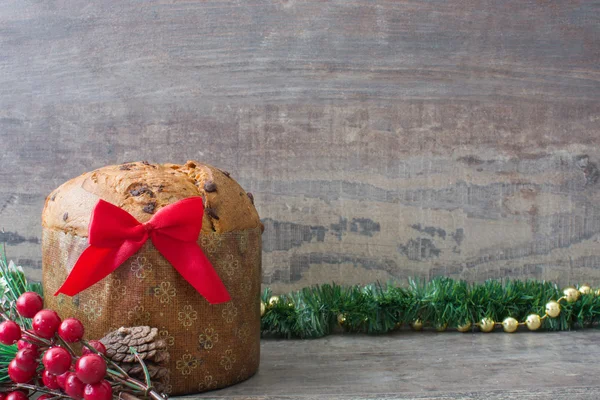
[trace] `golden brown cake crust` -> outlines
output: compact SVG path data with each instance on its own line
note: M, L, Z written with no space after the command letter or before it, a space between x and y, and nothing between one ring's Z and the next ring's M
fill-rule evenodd
M63 184L48 196L42 215L42 226L49 229L60 230L81 236L87 236L91 213L98 200L102 199L118 206L131 214L140 222L146 222L161 208L187 197L200 196L205 199L205 212L202 231L220 233L253 228L262 225L251 197L226 172L214 167L194 161L188 161L185 165L169 164L150 164L146 162L137 162L108 166L86 173Z

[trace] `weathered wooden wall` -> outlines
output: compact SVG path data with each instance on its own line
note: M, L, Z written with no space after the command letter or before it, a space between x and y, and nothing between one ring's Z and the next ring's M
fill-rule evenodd
M159 162L199 159L229 169L246 189L253 192L266 228L264 239L264 282L281 291L323 281L359 282L441 274L473 280L505 276L600 284L600 7L600 2L559 0L453 1L142 0L68 1L1 0L0 6L0 219L9 255L25 266L40 267L40 214L45 196L63 181L104 164L143 159Z

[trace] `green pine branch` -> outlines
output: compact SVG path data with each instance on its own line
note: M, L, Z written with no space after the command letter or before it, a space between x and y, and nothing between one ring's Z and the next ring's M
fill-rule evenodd
M42 295L42 287L40 283L34 282L28 282L22 267L15 265L12 261L8 261L6 257L5 246L2 246L0 253L0 291L2 291L2 296L0 300L0 306L4 311L8 315L22 326L27 328L31 328L31 320L21 317L16 310L16 301L21 294L28 291L34 291ZM17 345L5 345L0 342L0 382L5 382L9 381L7 366L17 353Z

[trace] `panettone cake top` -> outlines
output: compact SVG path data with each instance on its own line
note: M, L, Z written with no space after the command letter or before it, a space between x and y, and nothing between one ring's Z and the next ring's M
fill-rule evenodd
M245 192L228 173L212 166L189 160L185 165L169 164L151 164L147 162L134 162L104 167L81 175L64 183L48 196L42 215L42 227L49 229L61 230L80 236L87 236L91 214L98 200L102 199L120 207L132 215L140 222L146 222L161 208L185 198L199 195L205 199L205 210L202 231L221 233L254 228L262 225L253 203L253 196Z

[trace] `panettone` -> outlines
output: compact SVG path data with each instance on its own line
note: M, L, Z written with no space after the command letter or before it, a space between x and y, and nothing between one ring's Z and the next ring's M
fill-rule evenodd
M42 216L43 234L43 281L46 306L57 310L62 317L79 317L86 325L86 338L98 339L121 326L147 325L158 328L161 336L169 343L171 358L169 362L170 378L167 388L170 394L187 394L223 387L248 378L258 370L260 343L261 232L263 228L253 203L253 195L244 191L226 171L193 161L189 161L184 165L135 162L105 167L86 173L63 184L48 196ZM98 200L102 199L125 210L141 223L147 222L162 208L185 198L201 196L205 202L202 229L198 242L231 296L231 301L223 304L210 304L185 281L153 245L149 239L140 250L104 279L74 296L53 295L65 280L76 261L86 248L90 218Z
M262 225L252 200L252 194L248 195L231 177L229 173L214 167L189 160L185 165L167 164L163 165L140 162L108 166L81 175L63 184L48 196L42 216L42 227L50 229L60 230L82 236L87 236L91 213L99 198L118 206L134 216L141 223L148 221L156 211L165 206L187 197L200 196L204 198L206 210L202 231L222 233L254 228Z

